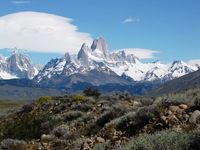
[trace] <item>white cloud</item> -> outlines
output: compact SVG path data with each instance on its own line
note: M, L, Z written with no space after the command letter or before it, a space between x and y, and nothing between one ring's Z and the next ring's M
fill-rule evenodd
M33 3L31 1L11 1L12 4L26 4Z
M92 41L91 35L87 33L79 32L77 27L70 22L74 21L72 19L45 13L33 12L20 12L18 13L12 14L0 17L0 49L5 48L12 48L16 47L20 49L24 49L35 52L43 52L64 53L69 52L70 54L74 54L78 52L80 48L83 43L90 45Z
M157 53L159 53L159 51L155 51L147 49L133 48L124 48L126 49L121 49L113 51L114 52L118 52L124 50L126 54L132 54L139 58L140 59L146 59L155 58L154 54Z
M137 22L141 20L138 19L128 18L124 20L123 23L124 24L132 22Z

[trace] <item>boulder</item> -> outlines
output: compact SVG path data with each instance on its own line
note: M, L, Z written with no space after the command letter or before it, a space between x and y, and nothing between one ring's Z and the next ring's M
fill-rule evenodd
M197 123L197 122L199 119L200 115L200 111L199 110L195 110L191 115L189 119L189 123Z

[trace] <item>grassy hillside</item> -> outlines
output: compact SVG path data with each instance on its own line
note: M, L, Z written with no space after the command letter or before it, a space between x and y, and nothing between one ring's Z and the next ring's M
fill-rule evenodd
M3 149L16 149L33 150L37 149L60 150L73 150L78 149L82 150L86 149L101 150L112 150L146 149L150 150L195 149L200 149L200 89L194 89L175 94L170 94L158 97L135 97L131 96L127 93L116 93L104 96L97 97L82 95L69 95L48 97L50 96L43 97L31 103L18 107L16 111L12 112L9 117L6 115L0 118L0 147ZM9 107L13 107L13 105L8 106Z

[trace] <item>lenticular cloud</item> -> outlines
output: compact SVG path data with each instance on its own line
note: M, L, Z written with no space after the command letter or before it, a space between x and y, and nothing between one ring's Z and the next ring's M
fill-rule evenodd
M8 15L0 17L0 49L5 48L12 48L16 47L22 49L38 52L44 52L63 53L68 52L72 54L77 53L83 43L91 44L92 40L91 36L87 33L79 32L77 27L71 24L72 19L45 13L33 12L21 12L17 13Z
M113 51L113 52L117 52L122 51L122 50L126 52L126 54L132 54L139 58L140 59L148 59L155 58L154 54L157 53L159 53L159 51L155 51L147 49L135 48L123 48L125 49L121 49Z

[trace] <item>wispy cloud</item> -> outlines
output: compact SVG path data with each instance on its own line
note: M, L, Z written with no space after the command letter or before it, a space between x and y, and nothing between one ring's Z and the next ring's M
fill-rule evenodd
M117 52L122 51L122 50L126 52L126 54L132 54L139 58L140 59L147 59L156 58L154 55L157 53L161 53L158 51L156 51L148 49L134 48L124 48L126 49L121 49L113 51L113 52Z
M141 20L138 19L128 18L124 20L123 23L124 24L132 22L137 22Z
M73 55L79 51L82 44L85 43L89 46L92 42L91 34L78 31L78 27L70 23L74 20L73 19L59 16L45 13L33 12L20 12L0 17L0 49L5 48L11 48L16 47L20 49L24 49L35 52L64 53L68 52Z
M11 1L12 4L29 4L33 2L30 1Z

